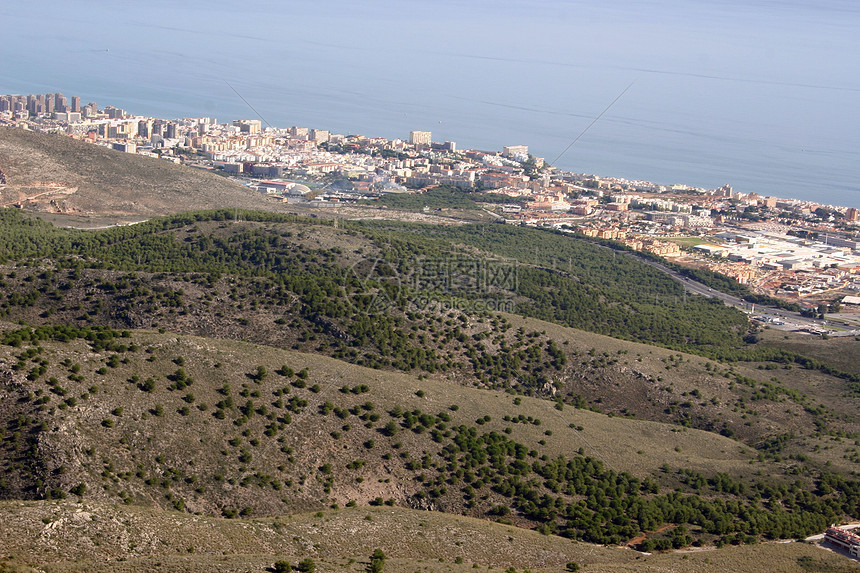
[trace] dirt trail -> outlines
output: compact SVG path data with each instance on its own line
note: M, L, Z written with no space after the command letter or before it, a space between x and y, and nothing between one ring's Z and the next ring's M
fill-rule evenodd
M660 533L669 529L675 527L675 524L667 524L653 531L640 533L640 535L636 537L629 541L626 545L628 547L634 547L639 544L646 540L648 535Z

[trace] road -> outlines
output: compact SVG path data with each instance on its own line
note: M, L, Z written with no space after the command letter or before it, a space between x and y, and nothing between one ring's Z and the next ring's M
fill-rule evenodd
M828 331L831 335L856 335L860 334L855 325L836 319L819 320L803 316L799 313L783 309L755 304L756 315L762 317L762 322L772 327L785 330L795 330L806 328ZM716 290L696 281L684 276L678 272L658 262L639 257L632 253L620 251L616 251L635 258L671 276L681 283L688 292L721 300L728 306L737 308L747 313L752 312L752 305L737 297ZM844 331L834 331L833 328L848 329ZM603 248L610 248L598 245Z

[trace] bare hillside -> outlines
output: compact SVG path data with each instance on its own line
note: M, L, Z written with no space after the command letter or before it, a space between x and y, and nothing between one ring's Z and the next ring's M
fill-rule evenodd
M6 186L0 185L0 205L21 205L31 210L83 215L156 216L176 213L193 209L233 207L270 210L278 208L278 204L257 193L211 173L157 159L119 152L59 135L49 135L5 127L0 129L0 170L5 174Z

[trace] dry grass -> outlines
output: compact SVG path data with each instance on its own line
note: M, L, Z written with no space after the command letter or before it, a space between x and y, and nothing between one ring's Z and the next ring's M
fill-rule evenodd
M852 572L860 568L843 557L805 543L767 544L645 556L628 549L600 547L470 518L396 508L360 508L238 521L199 517L138 507L120 507L96 503L2 502L0 508L6 534L0 542L0 550L7 558L6 563L35 566L46 572L90 571L130 572L147 571L263 571L277 559L295 563L304 558L313 558L320 572L363 571L373 548L381 548L387 556L386 571L454 572L500 570L510 567L550 572L563 571L568 562L580 563L584 571L609 573L638 572L760 571L764 562L772 572Z
M56 135L47 135L8 127L0 129L0 168L6 173L8 180L7 195L12 195L18 187L40 182L52 181L77 188L77 192L64 198L55 206L33 206L38 210L59 211L75 215L143 216L147 217L165 215L194 209L232 207L271 210L284 210L286 206L269 201L262 195L214 174L152 158L119 152Z
M850 434L860 434L860 419L855 415L860 407L860 397L852 395L846 381L832 376L795 366L780 366L773 369L773 364L746 363L720 364L701 357L637 343L628 342L535 320L508 315L514 326L522 325L529 330L542 330L569 351L588 352L591 348L618 361L615 365L589 370L577 379L565 380L565 388L573 388L588 398L599 397L605 410L617 412L625 408L640 418L670 420L663 409L672 402L689 402L692 415L718 423L727 422L735 431L735 439L754 445L771 436L787 433L796 435L786 453L803 453L820 468L829 461L835 470L847 473L860 470L860 464L846 459L844 455L856 446L853 439L810 438L816 431L815 418L801 405L782 394L778 400L750 400L753 390L733 381L734 376L725 376L730 371L761 384L771 383L806 394L810 406L824 406L828 413L823 418L831 429ZM843 366L860 364L860 344L852 340L823 340L795 335L786 343L802 345L792 349L826 360L839 358ZM785 334L767 330L764 344L780 344ZM690 396L693 391L700 391L701 398ZM739 398L746 398L742 407ZM828 343L837 343L832 349Z
M51 416L51 429L43 435L44 449L52 454L51 467L67 466L63 479L68 485L95 477L106 458L113 464L113 474L134 473L140 464L156 474L175 467L204 479L223 471L229 478L242 447L254 454L250 470L276 476L297 478L303 473L311 475L308 485L290 492L292 510L319 505L319 484L314 482L315 469L328 461L338 468L355 459L366 459L367 467L356 475L336 471L331 503L363 502L380 496L401 498L415 488L391 447L395 441L414 455L439 448L424 434L402 431L390 439L376 432L389 418L387 411L395 407L432 413L447 412L452 419L448 426L473 425L478 418L491 417L480 430L501 432L510 428L510 438L549 455L575 456L579 450L604 461L609 468L644 477L657 473L662 465L688 468L709 474L720 471L739 477L765 467L749 465L754 453L740 443L713 433L680 428L656 422L615 417L569 407L559 412L550 401L461 386L442 379L419 379L410 375L367 369L330 358L238 342L137 331L131 340L147 351L127 354L129 362L99 373L110 353L93 354L83 342L44 344L43 356L52 366L38 382L23 381L31 391L47 391L45 380L55 375L71 396L80 396L93 383L98 392ZM271 406L274 391L290 384L275 372L282 364L311 371L307 386L319 384L319 392L293 388L283 399L298 395L309 404L278 437L263 437L264 416L254 416L242 428L234 425L235 411L225 420L213 419L214 405L225 397L215 390L229 382L237 407L247 400L238 395L244 386L261 394L251 398L257 406ZM260 502L256 488L227 490L224 483L202 495L182 495L193 511L216 512L228 496L237 504ZM346 409L372 400L382 418L369 430L354 415L345 420L319 414L316 407L326 401ZM196 382L186 390L171 391L166 375L178 369L174 359L182 359L185 372ZM131 482L112 483L99 478L114 494L125 488L149 499L148 489ZM59 365L65 360L80 364L84 382L66 382L68 368ZM287 494L269 490L267 512L284 511L279 499ZM140 382L150 377L157 381L154 392L143 392L129 380L135 375ZM258 385L247 376L262 365L270 372L266 380ZM367 384L368 394L342 394L340 387ZM283 473L275 468L284 463L283 447L292 448L294 460ZM541 425L505 422L504 416L537 418ZM226 441L248 430L239 448L226 447ZM8 364L21 350L2 348ZM363 444L368 438L377 441L377 447L368 450ZM190 391L196 399L191 405L182 399ZM156 417L151 411L160 404L165 414ZM348 433L340 430L345 421L353 427ZM380 458L385 453L395 454L390 462ZM336 441L328 435L336 430L342 434ZM118 417L110 413L118 407L124 410ZM60 400L54 396L48 406L57 406ZM106 419L113 420L113 427L102 426ZM185 416L177 412L183 407L190 408ZM248 445L252 437L259 440L259 445ZM89 490L97 496L98 482Z
M787 349L819 360L843 371L854 373L860 373L860 342L853 337L834 337L827 339L823 339L817 336L793 333L772 329L766 329L761 334L762 340L761 344L765 346L774 346Z

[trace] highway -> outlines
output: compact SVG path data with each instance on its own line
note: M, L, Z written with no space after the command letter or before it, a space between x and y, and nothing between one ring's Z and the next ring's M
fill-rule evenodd
M755 315L761 317L761 322L767 324L773 328L784 330L796 330L806 328L823 331L835 336L847 336L860 334L860 330L856 330L856 325L837 319L830 318L822 320L805 317L799 313L773 307L755 304ZM728 306L735 307L747 313L751 313L752 304L737 297L716 290L696 281L686 277L661 263L637 256L633 253L624 251L616 251L635 258L671 276L681 283L688 292L721 300ZM609 248L602 245L597 245L603 248Z

